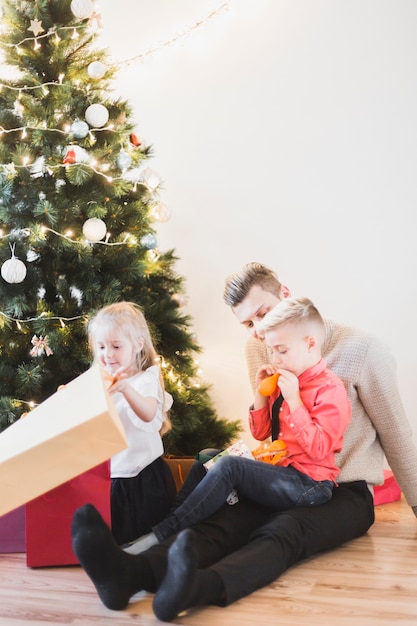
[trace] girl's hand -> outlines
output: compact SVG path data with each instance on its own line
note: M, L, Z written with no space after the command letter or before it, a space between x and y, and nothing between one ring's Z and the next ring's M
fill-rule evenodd
M112 378L112 382L107 391L111 394L118 392L124 393L123 392L125 388L126 384L125 380L128 376L126 369L127 368L121 367L113 374Z

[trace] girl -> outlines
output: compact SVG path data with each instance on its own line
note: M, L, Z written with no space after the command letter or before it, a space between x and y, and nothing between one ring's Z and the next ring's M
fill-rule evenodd
M165 390L155 351L148 326L139 306L131 302L120 302L103 307L88 324L88 337L95 361L101 363L114 379L108 391L114 396L115 407L124 426L129 447L111 458L111 504L112 532L118 544L125 544L147 532L167 514L176 491L172 475L162 456L164 450L161 436L169 430L171 425L166 412L172 406L172 398Z

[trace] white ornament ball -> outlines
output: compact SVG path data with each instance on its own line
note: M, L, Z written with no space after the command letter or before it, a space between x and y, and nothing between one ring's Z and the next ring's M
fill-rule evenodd
M82 19L89 17L93 13L94 9L94 5L92 0L72 0L71 5L71 10L75 17Z
M123 171L127 170L131 164L131 158L127 152L123 150L122 149L116 160L116 164L119 169Z
M25 264L20 260L12 255L12 258L4 262L1 268L1 275L6 282L11 283L20 283L25 279L27 271Z
M163 203L159 201L152 209L151 214L155 221L162 223L166 222L170 219L171 215L171 210Z
M83 226L83 233L87 240L91 242L101 241L105 236L107 231L107 227L103 220L94 217L88 219Z
M87 123L82 120L77 119L72 123L71 127L71 131L73 135L76 139L80 139L84 138L88 135L89 129L89 127Z
M27 251L26 260L31 263L39 259L40 257L41 256L32 249L30 249Z
M85 114L85 118L88 123L91 127L99 128L104 126L107 124L109 117L109 113L106 107L103 105L97 103L91 105L86 109Z
M154 191L160 184L161 180L159 176L155 171L148 167L141 171L140 180L150 191Z
M87 70L90 77L94 79L101 79L105 74L107 70L107 66L103 63L98 61L93 61L95 62L90 63Z
M151 233L148 234L143 236L140 240L141 245L145 248L149 250L153 250L157 245L157 239L155 235Z

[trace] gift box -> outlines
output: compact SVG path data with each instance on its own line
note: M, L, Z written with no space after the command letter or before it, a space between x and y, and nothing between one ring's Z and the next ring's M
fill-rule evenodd
M26 508L26 564L30 567L57 566L79 564L72 549L71 526L74 513L77 509L87 503L92 503L100 513L107 524L111 526L110 492L111 488L110 469L110 462L107 461L27 503Z
M114 406L113 400L107 391L110 381L105 372L99 365L95 365L44 401L23 418L14 423L0 434L0 516L47 492L109 459L128 446L124 430Z
M0 517L0 553L24 553L26 548L25 547L25 507L24 505Z
M168 465L174 479L175 487L178 492L184 483L190 469L196 458L192 456L181 456L167 455L169 456L164 456L164 460Z
M401 499L401 490L395 479L392 470L384 470L384 484L374 487L374 505L378 505L387 503L397 501Z

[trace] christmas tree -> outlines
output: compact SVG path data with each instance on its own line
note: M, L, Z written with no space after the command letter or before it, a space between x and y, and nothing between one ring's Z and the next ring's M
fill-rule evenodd
M158 196L159 179L149 166L150 146L144 146L136 130L129 103L111 95L111 82L118 70L98 44L97 27L101 22L92 0L4 0L3 5L1 44L5 66L16 70L0 82L0 430L5 428L92 364L86 337L86 324L92 313L105 304L122 300L133 301L141 305L154 337L167 390L175 397L170 415L174 429L164 437L165 450L172 454L194 455L202 447L226 447L240 430L239 424L218 417L209 397L208 387L199 380L196 356L201 350L190 330L191 319L180 310L185 280L175 272L176 252L158 250L154 223L165 218L165 209Z

